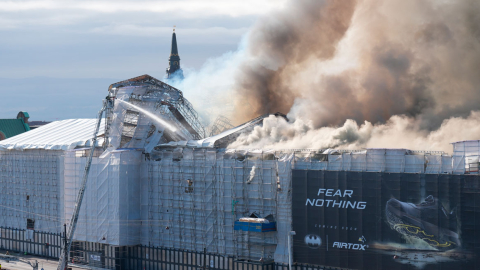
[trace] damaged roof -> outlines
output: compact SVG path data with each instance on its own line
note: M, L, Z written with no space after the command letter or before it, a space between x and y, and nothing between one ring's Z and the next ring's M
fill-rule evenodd
M243 133L252 131L255 126L259 125L263 125L263 120L271 115L278 117L283 117L288 121L287 117L283 114L278 112L274 114L265 114L238 126L215 135L204 139L198 140L178 141L174 142L174 141L156 146L161 148L164 147L181 147L204 148L226 148L229 144L233 142Z

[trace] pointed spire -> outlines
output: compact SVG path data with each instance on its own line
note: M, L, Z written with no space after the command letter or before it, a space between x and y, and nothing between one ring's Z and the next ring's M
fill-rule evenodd
M166 71L167 75L167 78L171 78L175 72L175 76L178 76L183 79L183 72L180 67L180 58L178 52L176 36L175 29L175 25L173 29L173 30L171 46L171 52L169 58L169 66Z
M171 47L171 52L170 56L178 56L178 52L177 43L176 39L175 28L173 28L172 40Z

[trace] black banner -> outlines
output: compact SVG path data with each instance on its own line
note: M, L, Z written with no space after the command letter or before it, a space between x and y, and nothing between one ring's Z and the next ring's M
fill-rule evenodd
M390 173L295 170L293 170L292 179L292 210L293 230L297 233L293 238L294 261L311 264L356 269L480 269L480 175L453 175Z

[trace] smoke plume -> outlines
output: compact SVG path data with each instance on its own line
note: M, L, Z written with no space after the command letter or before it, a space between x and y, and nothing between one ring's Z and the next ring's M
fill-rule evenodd
M268 118L250 134L245 134L229 147L242 148L321 148L402 147L414 149L450 150L448 143L456 140L479 139L480 103L480 2L475 0L360 0L354 1L322 0L292 0L285 9L261 19L249 33L244 55L235 73L233 88L235 96L235 122L240 123L262 114L280 111L288 114L291 120L289 124L282 119Z
M421 125L421 120L401 115L393 115L386 123L374 125L370 122L366 121L359 125L356 121L348 119L340 127L327 127L315 128L310 121L305 122L300 118L289 124L284 118L271 116L265 119L262 126L256 126L252 132L240 135L235 142L229 145L229 148L242 149L316 149L339 148L346 149L375 148L402 148L422 150L431 150L451 152L451 142L469 139L478 139L480 132L480 112L476 111L465 118L459 117L454 117L444 120L439 128L433 131L426 130Z

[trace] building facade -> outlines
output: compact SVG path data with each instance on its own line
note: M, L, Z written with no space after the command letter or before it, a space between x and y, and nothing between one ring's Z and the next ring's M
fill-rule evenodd
M281 114L264 116L206 139L188 104L179 91L148 76L141 76L111 85L110 92L117 100L101 126L100 139L95 151L70 255L72 262L107 269L175 269L181 266L193 268L235 269L239 263L247 263L258 268L282 267L292 261L296 266L317 269L339 268L346 269L416 269L420 268L475 269L480 266L478 229L480 218L480 178L479 174L480 140L453 143L453 155L438 152L401 149L368 149L352 151L330 149L278 151L270 150L238 150L225 148L229 141L261 124L264 117L285 117ZM56 243L60 243L63 226L70 221L92 142L91 138L97 119L74 119L53 122L29 132L0 142L0 244L9 250L26 251L32 243L43 248L35 253L58 257L61 245L49 246L43 235L57 236ZM169 128L147 116L143 111L124 104L126 102L145 108L176 128Z

